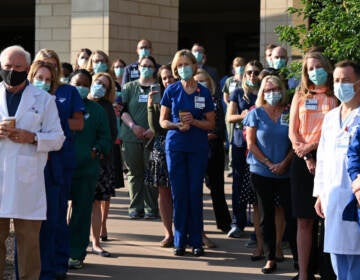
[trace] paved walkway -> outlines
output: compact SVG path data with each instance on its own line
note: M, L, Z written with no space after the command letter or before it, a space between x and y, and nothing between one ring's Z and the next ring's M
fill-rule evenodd
M162 238L162 225L160 220L153 221L137 220L128 220L127 207L129 203L127 188L117 191L117 197L113 198L108 223L110 242L102 242L104 248L112 253L112 258L104 258L90 253L86 258L84 268L80 270L70 270L68 280L99 279L166 280L174 280L183 279L187 280L200 279L213 280L211 279L232 280L264 279L279 280L290 279L296 274L292 266L292 261L288 250L285 250L286 260L278 265L276 273L269 275L261 274L261 268L265 261L251 262L250 257L253 249L246 248L245 244L252 228L246 228L243 238L237 239L230 238L216 229L210 196L206 189L204 196L204 204L205 230L209 238L217 244L217 249L207 249L205 256L197 258L189 254L182 257L173 256L172 248L159 248L159 243ZM225 189L229 205L231 200L230 182L227 180Z

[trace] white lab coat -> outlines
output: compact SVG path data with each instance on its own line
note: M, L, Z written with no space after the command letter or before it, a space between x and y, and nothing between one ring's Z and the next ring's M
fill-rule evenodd
M29 84L23 92L21 100L15 116L16 118L16 128L27 130L36 134L38 138L38 145L30 144L21 144L15 143L8 139L0 139L0 217L5 218L16 218L32 220L46 220L46 200L44 176L44 169L48 155L48 151L57 150L61 148L65 138L62 130L54 97L47 93ZM4 117L8 117L8 113L5 88L4 82L0 82L0 120Z
M360 122L360 113L359 108L354 111L350 118L347 119L341 128L340 117L340 107L337 107L325 115L321 136L317 152L317 160L313 196L320 198L325 218L325 230L324 251L329 253L349 255L360 255L360 236L357 222L342 221L342 212L352 196L351 181L347 171L347 152L351 136Z

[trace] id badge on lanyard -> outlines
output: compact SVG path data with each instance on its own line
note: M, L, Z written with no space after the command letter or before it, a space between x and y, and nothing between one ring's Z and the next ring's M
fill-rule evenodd
M205 97L197 96L195 96L194 100L195 104L194 104L196 109L204 109L205 107Z
M305 100L305 106L306 110L317 110L318 108L318 100L314 98L310 98Z
M135 79L139 78L139 70L135 69L132 69L130 72L130 77L131 79Z

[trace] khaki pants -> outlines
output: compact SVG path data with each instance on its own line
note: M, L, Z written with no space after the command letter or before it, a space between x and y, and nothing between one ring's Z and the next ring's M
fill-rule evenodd
M38 280L40 275L41 265L40 258L39 239L39 235L42 221L34 220L13 219L14 221L14 227L17 244L18 267L19 271L19 276L21 280ZM9 234L10 222L10 218L0 218L0 278L2 278L5 266L6 249L5 245L5 241Z

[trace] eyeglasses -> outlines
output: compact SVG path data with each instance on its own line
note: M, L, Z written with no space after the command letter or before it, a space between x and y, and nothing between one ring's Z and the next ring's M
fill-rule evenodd
M258 76L260 72L257 70L250 70L246 71L246 74L250 76L251 74L255 74L253 75Z

